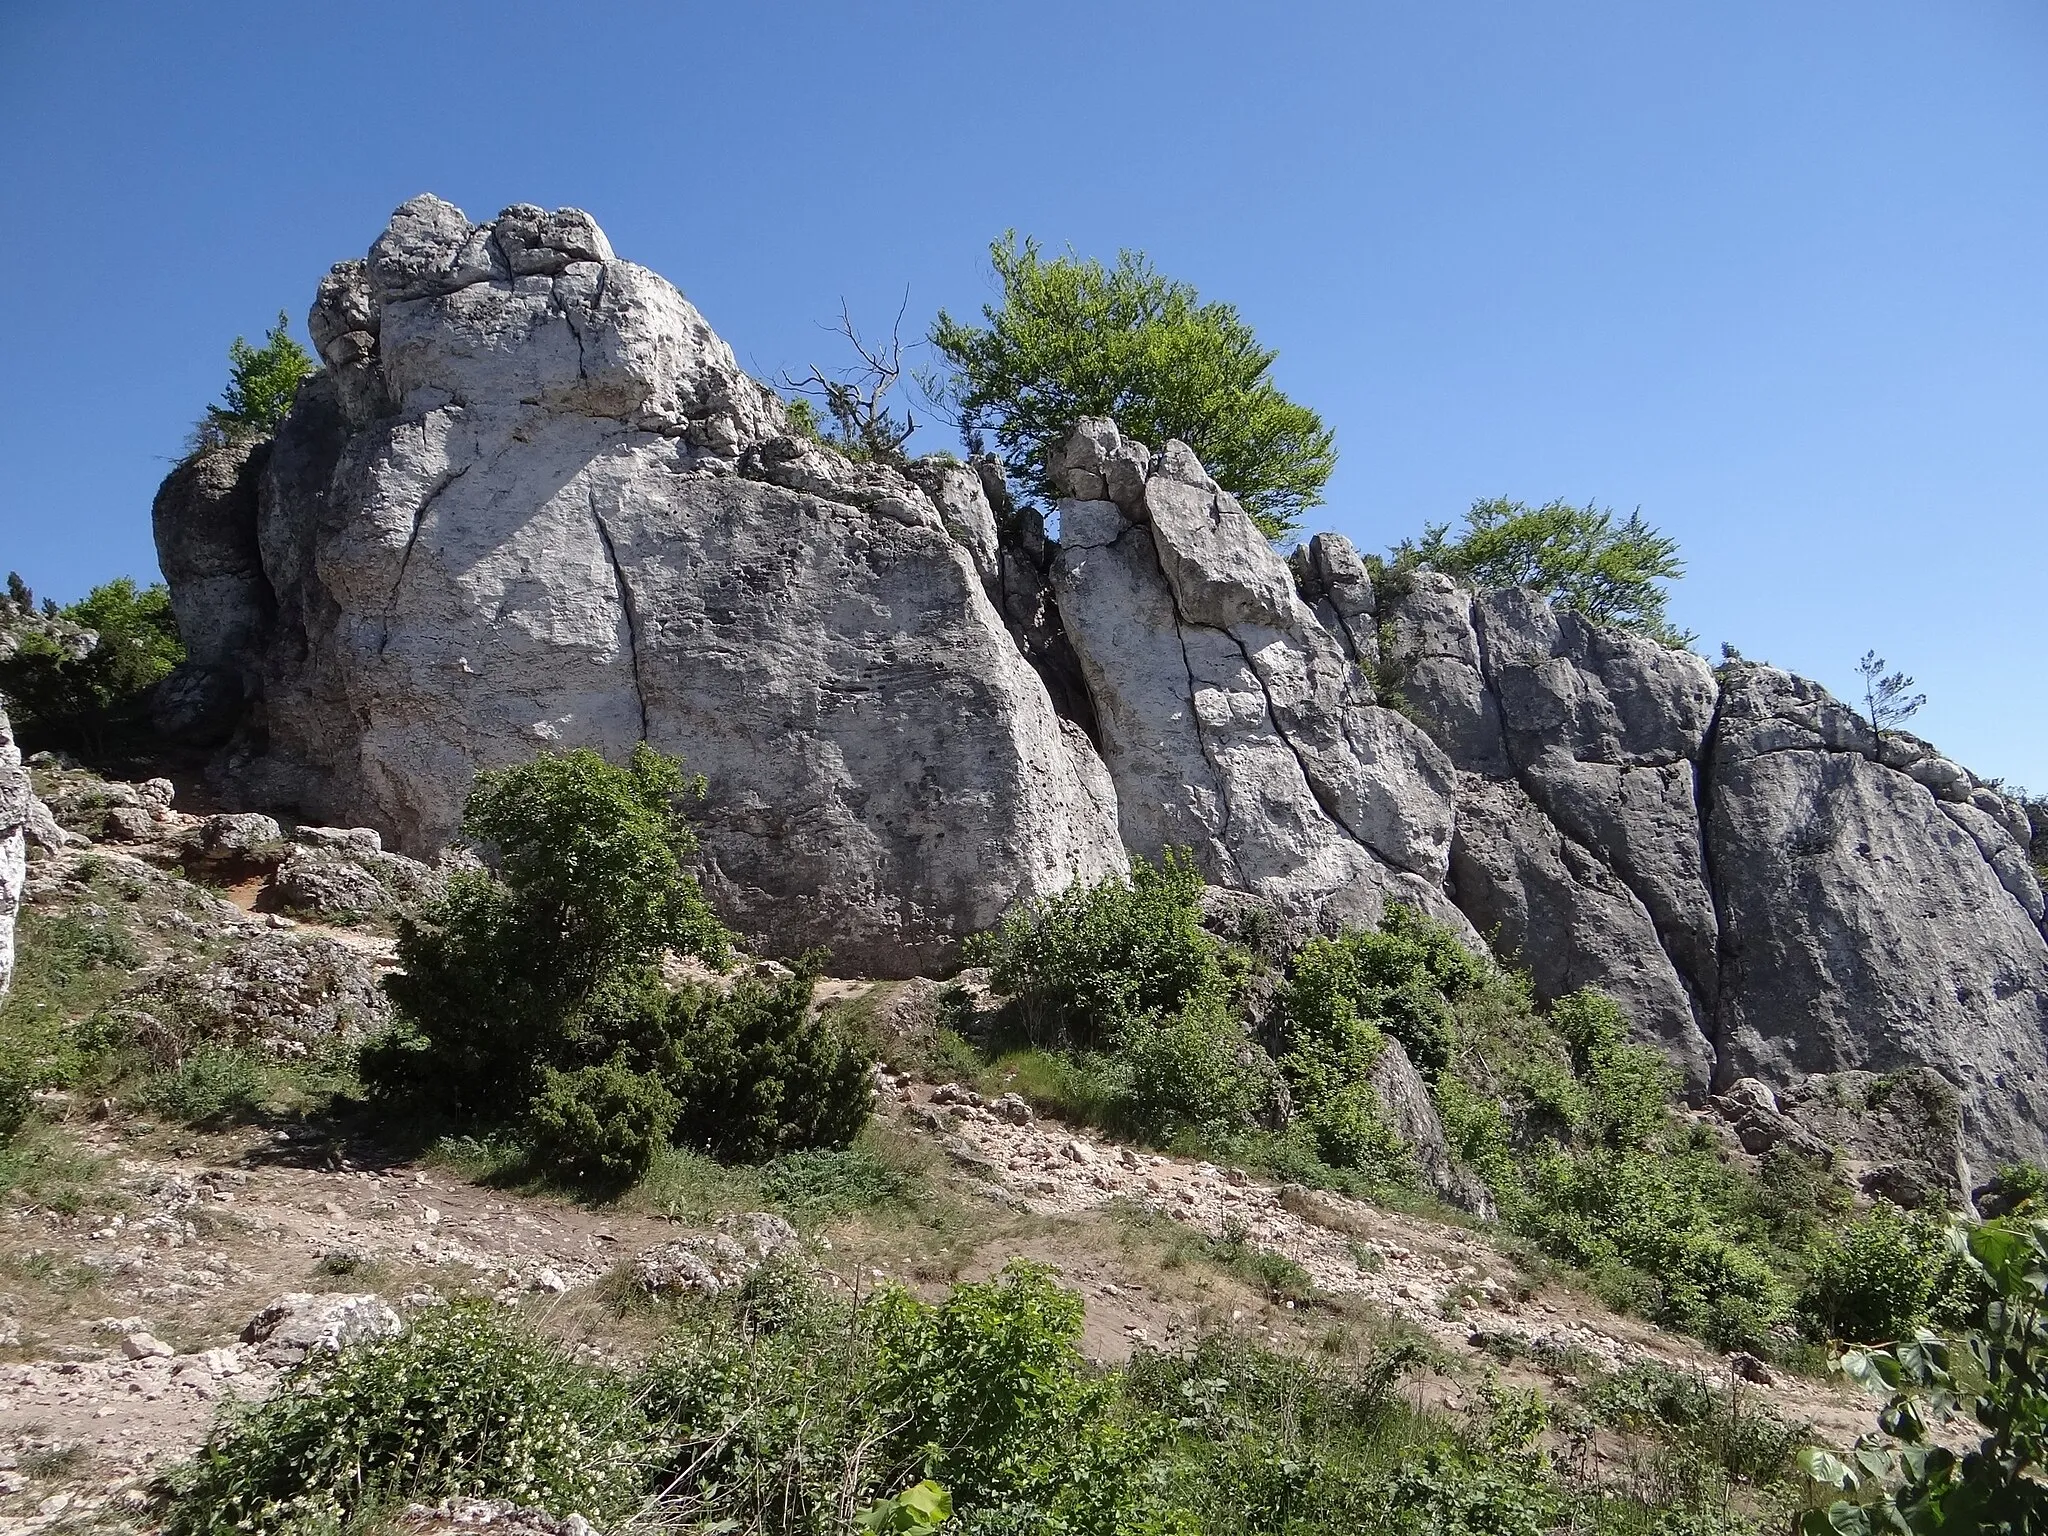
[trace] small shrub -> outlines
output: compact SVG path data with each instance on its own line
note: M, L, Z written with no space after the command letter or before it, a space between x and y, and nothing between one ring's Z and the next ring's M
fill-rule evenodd
M145 1108L170 1119L193 1125L202 1125L250 1115L261 1105L265 1083L259 1064L245 1051L229 1046L207 1044L199 1047L175 1067L150 1077L137 1094Z
M677 1139L723 1158L758 1162L787 1152L847 1146L865 1123L873 1103L872 1059L810 1009L815 974L807 969L771 987L749 979L721 997L706 990L681 989L671 997L673 1035L690 1054L676 1077L677 1096L683 1107L677 1123Z
M528 1108L536 1161L577 1184L597 1190L626 1188L646 1174L657 1149L668 1140L681 1108L657 1076L633 1071L614 1061L565 1073L549 1069Z
M222 1536L247 1531L326 1532L404 1500L490 1498L603 1521L628 1512L640 1491L648 1436L619 1381L575 1364L513 1319L477 1303L458 1303L418 1312L404 1335L313 1358L263 1403L231 1414L219 1423L196 1458L176 1475L165 1528L175 1536Z
M385 985L414 1038L376 1058L380 1072L410 1077L469 1117L513 1119L536 1090L542 1069L595 1065L618 1053L600 1025L608 1020L632 1030L646 1017L652 971L665 949L723 963L728 942L683 863L697 847L682 807L702 786L684 777L680 764L641 743L623 767L585 748L478 775L465 810L464 833L497 852L499 869L456 873L441 900L401 920L398 949L401 968Z
M1009 995L1026 1036L1033 1044L1094 1048L1117 1044L1126 1028L1146 1015L1172 1015L1197 994L1221 989L1223 979L1220 945L1201 928L1200 901L1203 882L1190 852L1168 849L1158 867L1134 856L1128 880L1113 877L1014 908L997 927L969 942L969 960L990 966L994 990Z
M1809 1257L1809 1272L1797 1306L1801 1323L1817 1337L1861 1344L1885 1343L1909 1337L1926 1310L1944 1255L1940 1230L1924 1218L1912 1218L1880 1205L1858 1222L1817 1242Z
M1412 908L1393 903L1376 930L1351 929L1336 939L1313 940L1294 957L1282 1002L1293 1056L1332 1062L1342 1076L1370 1070L1380 1030L1398 1039L1422 1075L1433 1080L1448 1065L1456 1000L1489 984L1492 964L1468 950L1449 929Z
M796 1151L777 1158L762 1168L761 1187L766 1198L807 1220L823 1220L861 1210L908 1201L921 1186L918 1177L897 1168L864 1147L857 1145L839 1149Z
M1140 1135L1162 1140L1185 1126L1221 1139L1269 1116L1279 1087L1275 1066L1215 994L1207 992L1166 1018L1140 1020L1126 1029L1120 1054L1128 1075L1123 1116Z

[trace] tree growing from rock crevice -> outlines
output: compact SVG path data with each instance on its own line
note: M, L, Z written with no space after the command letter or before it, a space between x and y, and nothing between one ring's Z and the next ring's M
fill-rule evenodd
M1277 353L1261 344L1231 304L1201 301L1194 287L1159 273L1141 252L1124 251L1111 268L1070 254L1047 259L1037 243L1011 233L991 245L991 264L1004 292L1001 305L983 306L985 325L976 326L941 311L929 338L952 372L926 381L927 392L953 409L969 452L980 453L991 435L1007 471L1033 494L1052 500L1044 453L1085 417L1111 417L1128 436L1159 448L1172 438L1185 442L1271 539L1295 531L1302 513L1319 503L1336 459L1333 435L1314 411L1287 398L1269 377Z
M290 410L302 382L318 369L310 356L288 333L288 318L282 310L259 348L238 335L229 350L230 378L219 404L210 406L193 434L195 450L274 434Z
M1872 650L1867 651L1856 667L1864 688L1864 713L1872 730L1875 750L1881 753L1885 734L1914 716L1927 704L1925 693L1913 693L1915 679L1901 671L1886 673L1887 662Z
M1669 624L1666 583L1684 574L1676 540L1647 525L1638 510L1617 525L1611 510L1557 500L1535 508L1502 497L1476 501L1465 515L1463 530L1453 539L1449 523L1428 524L1420 540L1404 541L1391 552L1396 568L1426 566L1464 580L1481 589L1528 587L1597 624L1639 631L1672 646L1687 646L1694 637Z

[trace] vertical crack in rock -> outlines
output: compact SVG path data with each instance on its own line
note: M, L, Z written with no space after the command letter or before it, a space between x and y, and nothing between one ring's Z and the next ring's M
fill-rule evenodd
M1720 993L1718 965L1714 979L1715 1009L1709 1010L1698 980L1680 956L1667 926L1658 916L1655 906L1618 862L1573 835L1556 819L1538 777L1515 753L1504 710L1500 715L1499 740L1502 758L1528 800L1563 840L1580 849L1588 858L1608 870L1641 907L1659 947L1682 988L1698 1028L1718 1064L1718 1001ZM1481 686L1499 700L1501 693L1482 604L1473 603L1472 628L1478 651ZM1698 809L1706 749L1703 744L1701 763L1695 764L1694 785L1695 814L1702 851L1704 880L1715 909L1717 945L1723 932L1722 916L1712 886L1710 866L1705 865L1705 825ZM1714 716L1717 720L1721 693L1716 687ZM1625 774L1631 765L1617 765Z
M1288 749L1295 760L1312 799L1327 818L1356 843L1376 857L1382 857L1366 838L1353 828L1331 802L1311 771L1307 757L1292 739L1280 719L1269 684L1253 659L1249 647L1234 631L1226 628L1217 631L1225 636L1236 646L1264 699L1267 717L1272 723L1275 735Z
M1197 696L1200 690L1187 649L1185 634L1188 628L1207 628L1192 624L1185 616L1171 582L1164 579L1164 564L1159 558L1156 536L1148 526L1142 529L1152 544L1155 562L1159 564L1162 577L1161 585L1174 615L1175 639L1180 650L1187 679L1190 717L1197 744L1216 782L1223 817L1215 838L1220 856L1229 866L1228 871L1218 870L1231 881L1239 879L1236 854L1229 841L1233 815L1230 779L1210 743L1204 728ZM1114 542L1119 543L1142 526L1130 523Z
M424 498L415 513L401 559L400 565L385 606L381 627L378 654L383 655L389 644L391 616L395 611L416 543L425 521L443 493L464 476L472 466L466 464L440 477L432 491ZM423 449L426 442L426 423L420 422Z
M1707 1035L1711 1055L1712 1085L1717 1091L1727 1086L1723 1069L1724 1041L1723 1013L1729 990L1727 979L1730 957L1730 928L1715 863L1711 824L1714 784L1713 769L1718 750L1725 691L1718 686L1718 677L1713 707L1703 739L1695 777L1695 808L1706 888L1714 913L1716 928L1716 950L1715 1005Z
M641 667L639 636L639 621L631 591L616 553L614 542L604 518L597 510L596 489L593 485L589 490L589 507L594 524L609 564L626 625L628 651L640 721L640 740L649 741L649 714Z

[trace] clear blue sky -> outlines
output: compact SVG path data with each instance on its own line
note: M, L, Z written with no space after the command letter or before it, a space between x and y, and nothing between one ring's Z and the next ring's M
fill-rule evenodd
M1680 624L1845 690L1866 647L1913 671L1933 701L1915 726L1979 770L2048 789L2041 604L2048 558L2048 6L2037 0L1807 3L1093 3L639 4L5 4L0 6L0 289L9 297L0 397L0 562L64 600L112 574L153 574L148 501L191 423L223 384L225 344L288 309L296 332L325 267L364 250L398 201L431 189L482 218L514 200L592 209L621 253L671 277L762 377L833 355L822 329L842 299L879 323L908 288L912 323L986 298L985 244L1008 226L1093 255L1129 246L1240 309L1280 354L1278 380L1335 426L1342 462L1316 520L1376 548L1486 496L1597 498L1676 534L1691 564L1673 605Z

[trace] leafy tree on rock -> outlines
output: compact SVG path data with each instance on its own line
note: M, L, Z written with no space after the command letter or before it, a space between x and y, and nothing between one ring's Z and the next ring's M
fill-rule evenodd
M9 646L0 646L0 686L16 727L34 750L56 746L98 755L135 720L151 688L185 657L166 587L159 583L140 589L132 578L122 577L93 588L85 598L38 616L31 611L32 595L24 583L9 601Z
M1393 551L1396 566L1423 565L1463 579L1482 589L1529 587L1597 624L1636 630L1675 647L1688 644L1693 637L1673 628L1666 617L1667 593L1663 584L1684 574L1676 540L1650 527L1637 511L1617 526L1611 511L1556 500L1537 508L1497 497L1476 502L1466 514L1461 535L1452 539L1450 524L1428 524L1420 541L1405 541Z
M317 370L311 356L287 333L288 318L282 310L259 348L237 335L229 350L231 375L220 404L209 407L195 434L199 448L274 434L289 411L302 382Z
M1046 259L1036 242L1009 234L990 246L992 266L1004 289L1001 306L984 306L985 327L961 322L942 310L929 338L953 370L951 377L926 386L954 409L971 450L991 432L1007 470L1037 494L1050 497L1043 452L1085 416L1110 416L1126 434L1158 448L1171 438L1185 442L1271 539L1294 531L1301 513L1318 504L1335 463L1334 437L1315 412L1288 399L1268 377L1277 353L1262 346L1231 304L1201 301L1195 288L1157 272L1141 252L1124 251L1113 267L1069 255Z

